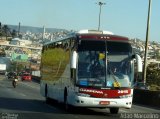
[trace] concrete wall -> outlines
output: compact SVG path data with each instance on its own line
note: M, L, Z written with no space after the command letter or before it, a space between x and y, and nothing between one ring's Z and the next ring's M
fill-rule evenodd
M133 103L140 104L148 106L156 107L160 108L160 91L151 91L147 90L135 89L134 92L133 99Z

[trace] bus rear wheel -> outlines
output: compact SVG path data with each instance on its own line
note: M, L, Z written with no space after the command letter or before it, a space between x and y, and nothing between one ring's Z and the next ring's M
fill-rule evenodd
M110 113L113 114L118 114L119 110L119 108L110 108Z

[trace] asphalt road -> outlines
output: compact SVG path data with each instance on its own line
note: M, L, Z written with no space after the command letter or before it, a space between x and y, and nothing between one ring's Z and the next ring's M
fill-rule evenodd
M148 114L152 113L156 114L153 116L156 118L160 118L160 110L143 106L133 105L131 109L120 109L120 110L119 114L114 115L109 113L109 109L82 109L76 108L72 111L71 112L67 112L63 109L63 105L56 102L51 102L50 104L46 104L45 102L45 98L40 95L40 88L38 83L32 82L23 81L18 82L18 86L14 89L11 82L11 80L5 79L5 77L4 76L0 76L0 119L51 119L103 119L128 118L135 118L133 117L140 118L138 117L142 115L135 115L138 114L145 114L144 116Z

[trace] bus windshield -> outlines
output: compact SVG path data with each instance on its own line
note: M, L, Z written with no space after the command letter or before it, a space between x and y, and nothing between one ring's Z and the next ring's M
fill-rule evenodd
M81 86L92 87L106 88L125 87L130 87L131 85L131 62L130 58L131 50L131 46L127 43L116 42L106 41L93 41L83 40L79 43L78 48L78 60L77 85Z

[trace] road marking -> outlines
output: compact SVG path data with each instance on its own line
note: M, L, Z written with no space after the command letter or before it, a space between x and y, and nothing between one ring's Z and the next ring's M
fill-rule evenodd
M22 84L27 86L31 88L39 90L39 84L38 86L36 85L34 85L33 87L32 82L26 83L25 82L23 83ZM32 84L29 84L30 83ZM31 87L31 85L32 85L32 86Z
M120 111L124 113L127 113L128 111L121 109Z
M26 96L26 95L22 93L18 93L21 94L19 95Z
M12 90L8 88L6 90L10 91Z

